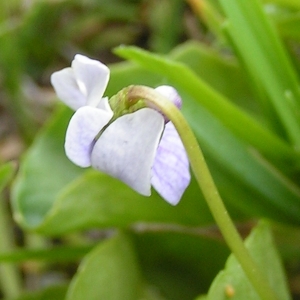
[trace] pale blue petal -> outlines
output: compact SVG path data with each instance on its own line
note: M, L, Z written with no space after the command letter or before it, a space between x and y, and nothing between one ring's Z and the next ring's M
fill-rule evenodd
M71 161L77 165L81 167L87 167L91 165L91 151L95 141L94 142L95 138L103 127L109 122L113 115L113 113L110 109L105 111L105 110L87 106L83 106L77 110L71 119L66 133L65 148L66 154Z
M114 177L119 179L141 194L148 196L151 194L151 169L164 125L164 119L159 113L152 109L144 108L133 113L125 115L119 118L107 127L95 144L92 153L91 158L92 166L97 169Z
M152 177L151 182L156 191L168 202L173 205L176 205L180 200L185 190L189 184L190 180L189 162L184 147L178 134L172 122L166 123L165 129L158 147L157 152L152 170Z
M97 106L103 95L108 83L110 72L107 66L98 61L89 58L79 54L77 54L74 59L72 63L72 68L74 71L78 86L82 93L82 94L86 96L87 101L86 105Z
M56 72L51 75L51 82L59 99L67 105L74 110L76 110L82 106L86 105L86 99L79 89L74 73L73 69L69 68L64 69Z
M182 103L181 97L179 95L176 89L171 86L163 85L158 87L154 89L162 95L167 99L173 103L178 109L181 109ZM159 110L155 108L155 106L148 104L149 106L155 109L160 112L163 116L165 120L165 123L169 122L169 119Z
M178 109L181 109L182 103L181 97L180 96L175 88L171 86L165 85L161 85L163 86L158 86L155 90L172 102Z

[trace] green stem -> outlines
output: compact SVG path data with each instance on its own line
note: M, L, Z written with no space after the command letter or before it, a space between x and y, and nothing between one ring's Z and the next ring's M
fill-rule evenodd
M172 121L178 132L184 145L189 158L191 167L213 216L229 247L239 262L249 280L261 298L265 300L273 300L277 298L264 275L263 275L245 247L242 239L235 227L225 207L212 177L206 163L202 152L194 135L187 122L179 110L168 100L153 89L143 86L131 86L126 89L128 100L133 103L143 98L149 106L154 107L163 113L166 117Z
M6 299L7 298L13 298L18 297L22 289L22 285L21 276L19 271L16 265L11 264L2 262L0 266L0 281L1 289ZM0 193L0 256L2 252L6 253L14 250L13 233L11 229L12 227L10 223L9 215L7 207L6 207L3 199Z
M0 253L0 262L15 263L34 261L34 262L39 261L52 262L56 263L61 261L64 262L71 262L80 259L90 251L92 250L94 245L74 246L70 246L58 246L45 248L27 249L29 248L10 251Z

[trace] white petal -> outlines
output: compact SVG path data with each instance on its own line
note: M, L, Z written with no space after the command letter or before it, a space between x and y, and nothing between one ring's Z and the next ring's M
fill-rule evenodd
M110 73L108 67L98 61L90 59L82 55L77 54L74 59L72 63L72 67L74 71L76 79L82 94L86 96L87 101L86 105L94 106L96 107L103 95L108 83Z
M83 167L87 167L91 165L91 161L90 157L92 148L94 144L94 140L97 135L104 126L109 122L113 115L113 111L107 111L92 107L85 106L78 109L75 113L71 119L67 130L65 144L65 148L66 154L71 161L77 165Z
M189 163L184 147L178 134L172 122L166 124L164 132L157 151L152 171L152 177L151 182L156 191L168 202L173 205L176 205L180 200L182 195L189 184L190 180Z
M76 111L80 107L86 105L86 99L79 89L78 85L75 78L74 71L70 68L66 68L56 72L51 75L51 82L54 88L59 99L60 99L67 105Z
M155 155L164 125L163 117L153 109L145 108L133 113L125 115L119 118L106 128L96 143L92 151L91 161L93 167L123 181L139 193L149 196L151 192L151 168L153 164Z
M105 97L101 99L97 106L97 108L107 111L112 111L110 106L109 103L109 98L107 97Z

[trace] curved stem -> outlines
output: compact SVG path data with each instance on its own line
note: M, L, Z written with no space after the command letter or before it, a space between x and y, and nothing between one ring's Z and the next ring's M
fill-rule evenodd
M126 88L127 100L133 103L141 99L145 99L147 105L155 108L163 113L173 123L177 130L185 147L190 163L192 169L212 214L224 238L232 252L239 262L249 280L261 298L265 300L273 300L277 298L270 286L268 281L261 272L246 248L241 237L236 229L222 200L206 163L202 152L194 135L187 122L179 110L168 100L153 89L143 86L131 86Z

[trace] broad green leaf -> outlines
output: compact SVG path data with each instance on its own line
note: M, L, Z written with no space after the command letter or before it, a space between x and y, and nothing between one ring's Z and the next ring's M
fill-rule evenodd
M273 224L273 228L274 236L276 243L278 249L282 258L287 266L291 266L297 270L297 263L300 259L300 228L295 226L287 226L281 223Z
M63 108L57 112L49 123L35 140L34 144L26 154L22 162L19 173L12 191L13 206L15 219L25 227L31 227L36 226L42 221L45 214L50 208L54 200L58 193L64 186L77 177L85 170L78 168L67 159L64 153L64 137L68 122L72 114L69 109Z
M152 222L159 223L171 223L189 225L209 224L213 221L199 190L195 184L187 190L180 204L175 207L171 206L158 196L154 191L152 197L145 197L140 195L118 180L96 171L89 171L64 189L45 218L44 222L39 227L35 228L38 232L45 234L56 235L76 230L97 227L105 228L110 227L126 227L136 223Z
M143 289L142 294L138 299L139 300L168 300L160 294L156 287L151 286L147 286Z
M33 292L26 292L18 297L11 300L59 300L64 300L66 295L67 287L62 285L63 286L51 286L39 291Z
M101 299L110 300L136 300L141 292L141 279L133 247L128 237L121 233L108 240L102 242L89 253L82 262L70 285L66 299L69 300L80 300L84 299L95 300Z
M290 300L291 298L289 293L283 268L272 238L270 227L267 223L261 222L251 233L245 243L250 253L270 283L276 294L280 300ZM230 255L226 263L225 269L219 273L212 284L208 293L208 299L215 300L230 299L230 294L233 299L246 300L260 300L260 298L255 291L245 275L239 264L233 255Z
M222 269L229 254L229 250L221 238L217 229L212 226L203 227L193 230L184 230L180 232L172 231L172 226L169 226L169 232L164 232L163 225L154 226L151 232L151 225L145 226L145 230L140 233L135 235L135 240L136 248L139 254L141 267L146 281L151 285L155 286L167 299L178 300L194 299L198 294L207 292L208 288L220 269Z

